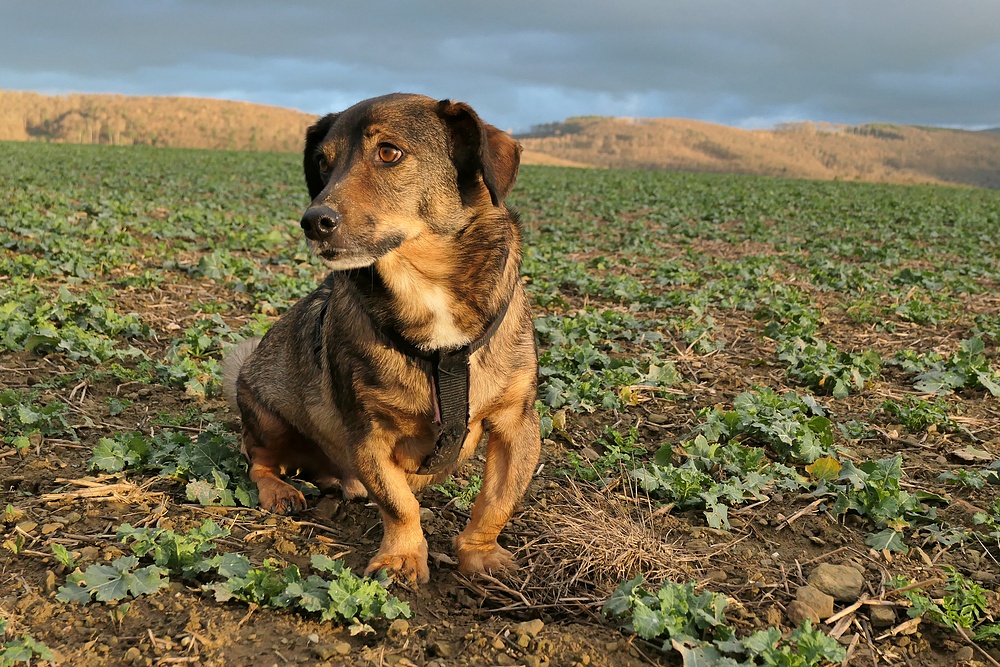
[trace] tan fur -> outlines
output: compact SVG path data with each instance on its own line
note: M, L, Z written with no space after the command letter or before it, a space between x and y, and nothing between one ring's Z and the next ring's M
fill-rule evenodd
M381 546L366 570L370 573L382 568L413 583L428 581L427 548L413 491L442 479L471 455L489 427L483 488L476 500L468 526L454 540L462 572L487 572L513 566L511 555L496 540L525 491L539 456L538 418L534 410L537 376L532 319L520 281L521 237L516 217L502 202L515 183L521 147L507 135L482 121L468 105L409 95L392 95L365 101L321 120L307 132L303 164L312 202L302 221L311 248L334 269L322 286L293 306L258 344L238 345L226 362L226 393L242 414L244 449L265 510L294 512L306 506L304 497L280 478L285 469L302 468L322 482L338 482L347 498L367 495L380 505L384 530ZM457 462L440 474L427 475L416 472L435 448L438 433L427 366L398 348L384 332L390 330L424 352L456 349L480 338L506 308L505 314L489 341L470 357L469 428Z

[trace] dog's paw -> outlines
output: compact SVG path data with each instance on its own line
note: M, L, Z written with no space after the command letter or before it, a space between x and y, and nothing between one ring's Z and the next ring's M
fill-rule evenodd
M378 553L369 563L365 571L365 576L372 576L380 570L385 569L388 575L400 582L410 584L424 584L428 582L430 577L426 551L424 553L400 554L388 554Z
M304 510L306 506L306 499L300 491L280 479L275 478L258 481L258 489L259 501L261 508L267 511L280 514L291 514Z
M487 573L492 574L503 571L517 569L512 553L502 547L495 541L485 544L462 543L456 538L456 548L459 564L459 570L466 575Z

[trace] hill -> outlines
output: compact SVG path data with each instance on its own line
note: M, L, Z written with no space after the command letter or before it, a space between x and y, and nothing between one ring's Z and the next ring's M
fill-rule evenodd
M28 92L0 91L0 140L141 145L220 149L248 149L278 151L301 151L306 127L315 120L315 116L293 110L256 104L200 98L78 94L51 96Z
M899 183L944 183L1000 188L1000 133L883 124L856 126L810 123L786 124L770 130L745 130L686 119L647 119L584 117L540 126L519 138L526 150L597 167L676 170L771 175L797 178L850 180Z
M904 183L941 183L1000 188L1000 132L891 125L844 126L820 123L787 124L770 130L744 130L692 120L581 117L537 127L521 136L526 164L611 168L658 169L703 172L740 173L816 179ZM301 149L304 130L317 117L294 110L248 103L199 98L75 94L55 97L30 92L0 91L0 140L164 146L217 149L247 149L294 152Z

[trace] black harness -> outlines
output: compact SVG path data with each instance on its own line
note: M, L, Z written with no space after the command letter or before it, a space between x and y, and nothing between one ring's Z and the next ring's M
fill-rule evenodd
M510 303L508 299L499 312L481 336L469 344L454 350L423 351L413 345L394 329L383 328L381 332L384 338L399 351L417 362L424 368L430 383L435 423L440 427L434 450L426 457L417 471L418 474L436 474L444 471L457 461L468 432L469 412L470 363L471 355L488 343L503 321Z
M443 472L457 461L468 432L469 413L470 361L472 355L488 343L499 328L507 313L510 303L509 298L487 328L478 338L467 345L453 350L442 349L430 351L421 350L409 341L395 328L385 326L379 331L384 343L418 363L424 370L429 380L435 421L439 428L434 450L426 457L416 472L420 474L435 474ZM323 322L327 313L329 302L329 296L321 308L317 323L317 356L321 351Z

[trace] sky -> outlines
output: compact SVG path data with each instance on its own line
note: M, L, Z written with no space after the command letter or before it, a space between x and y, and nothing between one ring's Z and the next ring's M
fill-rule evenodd
M1000 0L492 0L362 0L7 0L0 5L0 89L62 94L71 92L193 96L250 101L320 114L343 109L362 99L390 92L412 92L469 102L484 119L502 128L523 133L535 125L581 115L690 118L752 129L806 120L853 124L883 122L975 128L1000 126Z

